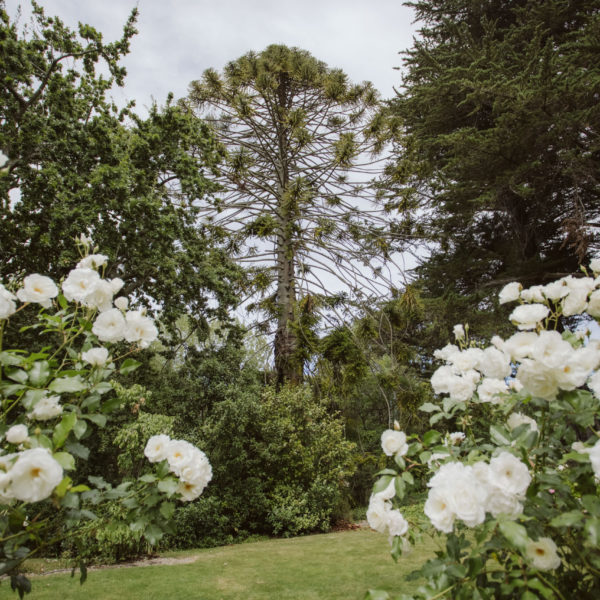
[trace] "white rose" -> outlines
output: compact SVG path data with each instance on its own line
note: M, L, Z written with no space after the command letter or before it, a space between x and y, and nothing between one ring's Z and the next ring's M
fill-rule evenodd
M201 483L194 483L186 481L181 481L178 486L176 491L181 495L184 501L192 501L199 497L202 493L206 486Z
M523 463L511 453L505 451L490 460L489 477L490 483L501 490L505 493L517 495L524 495L531 481L531 476L526 465Z
M110 280L110 283L111 287L113 294L114 294L118 293L122 288L124 285L124 281L120 278L114 278Z
M204 452L193 446L192 456L189 462L182 467L181 467L179 476L182 480L193 484L197 486L201 485L205 486L212 480L212 468Z
M595 290L590 296L588 305L586 311L589 315L596 318L600 318L600 290Z
M41 448L33 448L19 454L16 461L8 473L11 481L9 489L10 495L19 501L28 502L37 502L49 497L56 486L63 480L63 470L59 463L51 456L48 450Z
M541 364L533 360L527 359L523 360L517 371L517 379L523 386L525 390L533 395L547 400L551 400L555 398L558 392L558 384L555 377L555 370L546 368Z
M529 288L522 291L520 297L521 295L522 300L529 303L533 302L538 303L542 303L546 300L543 293L544 287L540 285L536 286L533 286Z
M456 340L463 340L465 337L465 330L463 325L462 324L458 324L454 326L453 331L454 336Z
M119 297L114 300L114 303L115 307L122 311L126 311L128 307L129 303L128 298L126 297Z
M587 307L587 299L589 291L582 289L575 289L570 292L563 300L561 305L562 309L562 314L565 316L571 316L583 313Z
M527 424L532 431L538 431L537 422L532 418L528 416L518 412L514 412L508 417L507 424L510 430L512 430L520 426L520 425Z
M367 521L372 529L381 533L385 533L388 523L387 514L390 509L389 504L379 497L371 496L368 508L366 514Z
M16 312L16 303L15 305L16 296L10 292L0 283L0 319L6 319Z
M464 432L453 432L449 434L449 440L451 445L459 445L465 438L466 437Z
M531 346L530 357L542 364L549 369L554 369L566 363L574 352L574 348L569 343L562 339L561 334L556 331L541 331L536 340Z
M494 347L489 347L484 349L477 367L485 376L497 379L501 379L510 375L511 371L510 356Z
M591 464L595 475L598 478L600 478L600 441L598 441L592 448L584 449L585 453L589 454Z
M430 381L433 389L436 394L448 393L450 389L450 385L452 380L455 376L450 366L445 365L438 368L433 374Z
M99 314L96 318L91 331L102 341L109 342L117 342L123 340L126 327L126 322L121 312L117 309L110 309Z
M492 516L496 517L502 514L514 519L518 517L523 511L523 506L516 495L507 493L499 488L493 487L490 490L486 506L486 511L492 514Z
M32 411L27 414L28 418L43 421L52 419L63 413L63 407L59 404L60 396L55 395L53 396L47 396L40 399L35 405Z
M590 261L590 268L593 272L596 275L600 275L600 257L596 257Z
M390 510L387 514L387 525L389 532L390 536L401 536L407 533L408 529L408 523L401 513L397 510Z
M86 246L92 246L93 244L93 239L89 236L83 233L81 233L78 239L78 241L82 244Z
M65 298L70 301L83 302L88 295L92 293L100 280L100 277L97 271L87 268L78 268L71 271L63 283L62 287Z
M600 371L597 371L588 379L587 384L593 393L597 398L600 398Z
M452 533L455 518L455 514L449 505L448 499L444 496L444 490L436 487L430 490L424 506L424 512L431 522L434 527L441 532L448 533Z
M477 389L477 394L480 402L484 403L501 404L503 400L502 395L507 393L509 389L505 381L501 379L489 378L484 378L483 380Z
M93 254L85 257L77 263L76 267L79 269L85 268L88 269L97 269L103 266L107 263L108 256L101 254Z
M169 464L170 470L178 476L179 476L184 468L193 464L193 462L195 447L191 444L183 440L171 440L166 446L166 458Z
M513 360L520 360L531 355L532 348L538 337L535 332L518 332L505 341L503 350L510 355Z
M478 348L468 348L466 350L452 354L449 360L456 370L460 373L476 368L482 359L483 355L483 351Z
M440 360L444 360L445 361L449 360L450 356L456 352L460 352L459 348L455 345L451 344L447 344L446 346L440 349L434 351L434 357Z
M532 563L534 567L542 571L552 570L557 568L561 565L561 560L557 553L557 547L551 538L543 537L535 541L528 542L525 548L525 557Z
M461 402L467 402L473 395L476 388L476 383L471 376L455 376L450 380L449 389L449 394L452 399Z
M544 296L549 299L555 301L559 300L564 297L568 294L570 290L564 277L563 278L545 285L543 289Z
M161 434L150 437L145 447L144 453L150 462L155 463L167 459L167 449L171 441L168 435Z
M519 299L520 292L522 288L521 284L517 282L511 282L502 289L499 294L499 303L502 304L509 302L515 301Z
M103 347L96 347L82 353L82 359L86 362L92 366L101 367L105 365L108 359L109 354L107 349Z
M427 461L427 465L430 469L439 466L440 461L444 460L450 456L450 454L446 452L433 452Z
M17 298L23 302L27 302L38 303L47 309L51 304L51 298L58 296L58 289L53 280L48 277L37 274L32 274L24 278L23 283L23 287L17 291Z
M109 281L101 279L96 282L93 290L81 301L84 306L92 308L97 308L101 313L112 308L113 291Z
M581 348L572 352L565 364L559 366L555 372L555 378L558 385L561 389L570 391L582 386L585 384L591 371L597 366L597 354L595 350L585 348Z
M381 434L381 445L384 452L387 456L392 456L396 455L403 456L408 452L408 445L406 441L406 435L404 432L388 429Z
M541 304L529 304L519 306L514 309L509 318L520 330L528 330L535 329L539 323L547 317L550 312L549 308Z
M16 444L20 444L26 442L28 439L28 431L27 426L22 424L11 426L6 433L6 439L9 443Z
M158 331L151 318L142 315L141 311L130 311L125 314L126 326L124 337L129 342L138 342L142 348L147 348L151 343L157 339L158 335Z

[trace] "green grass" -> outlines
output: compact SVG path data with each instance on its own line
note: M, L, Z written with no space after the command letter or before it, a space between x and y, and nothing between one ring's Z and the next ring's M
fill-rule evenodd
M422 563L424 559L433 553L432 545L416 548L397 564L390 558L387 537L365 529L287 539L277 539L196 551L197 560L193 563L169 565L103 569L89 572L87 582L81 587L76 576L73 580L68 574L32 576L32 600L71 600L84 598L88 600L177 600L182 597L188 600L257 600L286 599L343 600L362 599L368 588L384 589L391 592L410 591L416 584L403 582L403 576ZM10 589L6 580L0 586L0 598L18 598ZM180 555L190 556L189 551ZM170 552L169 557L178 556Z

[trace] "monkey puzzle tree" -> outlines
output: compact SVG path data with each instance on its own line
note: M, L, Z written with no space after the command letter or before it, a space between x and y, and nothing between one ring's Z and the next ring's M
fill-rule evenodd
M302 322L313 321L314 308L329 306L341 297L354 298L381 291L386 283L381 271L396 248L390 234L393 230L384 207L377 204L370 183L379 166L373 151L380 150L376 135L380 126L378 94L369 82L354 86L340 69L331 69L305 51L274 44L259 54L249 53L227 65L222 74L207 69L200 81L192 82L187 105L213 122L217 138L224 144L228 155L221 170L222 198L205 207L205 215L216 233L229 240L232 248L254 274L254 289L262 298L250 306L265 312L269 323L275 321L274 355L278 381L299 381L303 375L302 335L309 335Z

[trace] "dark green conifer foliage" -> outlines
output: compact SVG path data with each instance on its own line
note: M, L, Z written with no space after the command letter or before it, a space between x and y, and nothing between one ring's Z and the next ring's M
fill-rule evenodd
M578 264L598 247L600 201L600 3L596 0L430 0L411 2L422 25L418 39L405 56L403 85L388 107L399 135L397 159L387 172L390 197L400 210L410 211L406 221L414 234L433 243L434 252L420 271L430 292L438 296L444 293L475 294L473 307L503 284L515 279L531 286L577 270Z

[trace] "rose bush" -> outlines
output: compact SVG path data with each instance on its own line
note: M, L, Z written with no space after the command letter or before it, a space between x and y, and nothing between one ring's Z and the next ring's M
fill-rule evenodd
M394 466L381 472L374 487L367 516L372 529L388 534L396 560L426 532L440 539L440 552L409 577L426 579L414 595L369 591L368 599L515 598L526 600L538 598L600 598L600 342L585 329L600 318L600 258L591 263L593 276L584 271L584 277L566 277L549 284L525 289L514 281L500 292L500 303L520 301L509 317L519 330L507 340L495 335L487 349L468 337L468 326L455 326L456 343L435 352L435 357L443 361L430 380L435 393L441 396L441 404L425 403L420 409L430 414L431 425L444 420L465 430L447 435L433 429L422 436L407 436L408 448L396 441L406 439L404 432L389 430L382 434L383 453L394 458ZM423 529L420 522L406 523L396 507L416 480L425 480L429 492L423 509L432 527Z
M205 454L187 442L157 435L146 442L147 469L139 478L123 482L115 488L104 480L101 473L79 482L77 466L86 460L92 468L94 459L86 443L98 428L104 427L121 403L114 397L111 379L119 374L128 374L140 365L128 355L150 345L157 337L158 331L153 321L139 310L128 310L128 298L114 298L124 284L120 279L105 280L101 275L108 258L93 248L90 238L82 236L76 241L83 258L59 286L49 278L38 274L28 275L19 282L0 283L0 399L2 406L0 425L0 575L9 574L11 587L22 596L31 590L31 584L19 571L19 566L25 559L41 552L68 534L74 541L96 516L109 510L123 515L122 524L151 544L174 530L171 522L176 500L191 501L200 495L212 477L212 469ZM39 334L40 348L33 352L2 348L2 337L14 313L31 311L31 305L38 305L39 312L32 314L33 323L25 326ZM63 530L57 532L46 505L49 501L62 515ZM85 580L85 564L80 560L81 582Z

